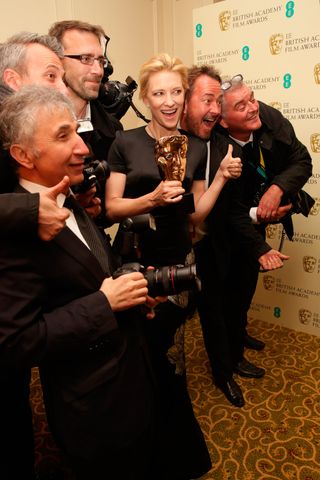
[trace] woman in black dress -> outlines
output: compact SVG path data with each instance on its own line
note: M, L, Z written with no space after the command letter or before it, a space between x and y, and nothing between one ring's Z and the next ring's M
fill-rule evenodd
M106 187L106 208L108 217L113 221L120 221L125 218L151 212L156 220L157 230L147 229L139 234L139 247L141 264L158 267L185 263L192 246L190 231L190 222L201 222L212 208L222 188L229 178L239 175L241 168L239 160L226 155L210 187L205 191L205 173L207 150L205 142L186 133L188 140L186 171L184 180L162 180L155 159L155 144L161 137L181 134L177 127L184 105L184 97L187 86L187 69L179 59L172 58L167 54L160 54L143 65L140 74L140 96L150 109L151 119L147 126L127 131L119 131L109 153L108 161L111 171ZM159 424L159 458L157 468L160 480L186 480L199 477L210 469L211 462L201 430L195 418L187 390L184 363L183 340L183 328L188 312L182 295L175 295L166 302L157 306L154 320L146 322L146 330L154 369L159 388L159 407L161 418ZM190 215L184 205L184 194L190 192L194 195L195 212Z

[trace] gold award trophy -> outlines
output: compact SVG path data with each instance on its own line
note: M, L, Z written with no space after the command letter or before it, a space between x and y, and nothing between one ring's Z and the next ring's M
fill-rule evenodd
M162 180L177 180L183 182L186 172L186 167L187 159L186 157L188 145L188 138L184 135L173 135L162 137L155 143L155 157ZM194 202L192 193L188 193L183 195L182 201L177 204L179 211L186 213L190 213L194 212Z

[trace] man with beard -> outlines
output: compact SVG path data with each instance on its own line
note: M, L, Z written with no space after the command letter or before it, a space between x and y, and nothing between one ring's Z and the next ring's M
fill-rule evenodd
M63 65L65 70L65 80L68 90L68 96L72 100L80 126L78 132L88 146L93 159L106 160L110 146L114 139L117 130L122 129L122 125L117 119L107 112L105 108L98 98L100 86L104 73L104 69L107 65L107 60L104 55L102 47L105 37L105 33L101 26L75 20L67 20L54 23L49 31L49 35L54 36L63 45L64 51ZM100 202L104 197L104 182L97 184L98 197L94 196L95 191L91 189L79 199L84 207L91 207L92 216L100 215L97 222L104 226L104 201ZM86 208L89 214L91 211Z
M228 275L233 267L231 263L231 237L230 233L231 211L236 217L238 222L246 227L246 235L250 234L252 227L251 220L245 209L238 204L237 179L225 185L214 207L207 218L206 223L196 234L194 248L198 270L202 283L202 290L197 296L197 306L203 331L204 340L212 371L215 384L222 390L226 397L233 405L241 408L244 404L244 399L240 387L233 378L234 373L244 376L257 378L263 376L264 370L245 360L243 356L244 344L244 337L234 322L229 322L226 313L226 306L233 301L227 282ZM217 71L213 67L206 65L192 67L189 71L189 88L186 98L185 108L181 124L182 128L208 142L207 182L210 184L231 142L225 137L216 132L213 128L220 119L222 94L221 87L221 79ZM272 268L277 268L282 265L281 253L273 251L265 242L261 242L253 248L260 247L258 258L264 268L268 268L268 261L272 258ZM233 155L237 155L237 146L234 146Z

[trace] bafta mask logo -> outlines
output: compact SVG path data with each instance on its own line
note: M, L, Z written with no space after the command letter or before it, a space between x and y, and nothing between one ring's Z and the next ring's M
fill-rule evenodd
M319 214L320 210L320 198L314 198L315 202L314 204L311 208L309 214L315 216Z
M304 309L299 309L299 313L298 311L299 316L299 320L301 324L307 325L311 322L312 318L312 313L310 310L306 309L302 308Z
M272 55L277 55L281 53L283 42L284 39L283 34L277 33L275 34L273 34L269 39L269 45L270 51Z
M271 275L264 275L263 278L263 285L266 290L271 291L274 289L275 285L275 277L274 277Z
M276 238L277 230L277 225L275 224L269 224L266 228L266 234L268 239L274 239Z
M162 180L178 180L182 182L185 176L186 170L186 156L188 144L188 138L184 135L172 135L170 136L162 137L156 142L155 149L155 154L156 162L159 168Z
M309 273L313 273L315 269L317 261L315 257L308 255L307 255L303 257L303 268L305 272Z
M231 11L225 10L226 11L222 11L219 15L219 21L220 29L223 31L225 31L229 29L231 25Z
M282 109L282 103L278 101L273 101L269 103L270 106L278 110L279 111L283 110Z
M314 76L315 82L316 84L320 84L320 63L319 63L314 66Z
M310 137L310 143L312 152L316 153L320 153L320 133L312 133Z

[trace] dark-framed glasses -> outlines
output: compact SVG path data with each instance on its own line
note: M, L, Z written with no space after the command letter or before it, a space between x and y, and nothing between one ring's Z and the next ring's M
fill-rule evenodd
M93 65L94 61L97 60L100 66L100 67L104 68L107 64L107 60L104 56L94 57L93 55L83 54L65 54L64 57L75 59L79 60L82 64L89 65Z
M241 74L237 74L231 78L231 80L223 82L221 85L221 89L224 91L228 90L230 88L234 85L242 82L243 81L243 77Z

